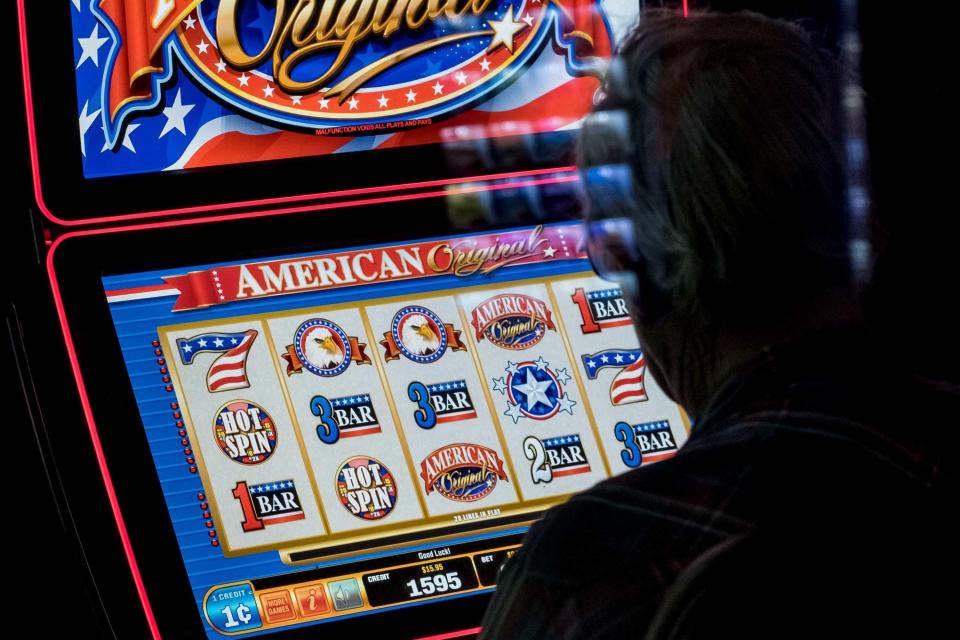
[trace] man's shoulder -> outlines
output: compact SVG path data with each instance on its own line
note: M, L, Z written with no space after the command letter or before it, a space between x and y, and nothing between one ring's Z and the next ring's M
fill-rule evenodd
M706 477L686 455L637 469L604 481L551 509L531 528L524 545L527 569L535 574L562 581L591 581L597 573L609 576L611 571L629 574L642 568L647 573L652 565L662 565L665 570L697 555L710 546L750 528L751 523L725 511L723 507L724 493L735 489L723 479Z

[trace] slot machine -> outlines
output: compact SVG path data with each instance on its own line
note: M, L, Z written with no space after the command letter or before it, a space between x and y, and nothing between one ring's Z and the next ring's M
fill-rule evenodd
M51 5L20 0L18 5L39 263L56 323L21 312L22 361L63 360L63 366L23 367L58 497L83 554L112 636L219 639L227 636L445 638L474 636L501 564L516 550L527 527L545 510L602 479L672 456L690 432L687 417L649 377L619 288L593 275L584 250L572 153L576 130L600 91L599 76L618 38L639 14L636 0L346 0L76 0Z

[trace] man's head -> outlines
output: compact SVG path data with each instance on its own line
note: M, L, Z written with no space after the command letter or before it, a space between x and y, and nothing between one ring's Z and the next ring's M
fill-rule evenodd
M634 224L635 256L618 258L636 277L633 305L639 334L658 378L673 397L689 407L697 402L678 379L680 368L701 367L718 376L725 367L722 336L737 336L738 351L750 351L750 335L757 335L758 348L796 332L797 311L824 304L825 294L845 289L849 281L846 204L842 155L841 68L797 26L751 14L703 14L684 18L672 12L645 12L638 27L625 39L605 86L606 97L585 124L581 135L580 162L585 171L591 219L627 216ZM611 198L618 166L628 169L630 198Z

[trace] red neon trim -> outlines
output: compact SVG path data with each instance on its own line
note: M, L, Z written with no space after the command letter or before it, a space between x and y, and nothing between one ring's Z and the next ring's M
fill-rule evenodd
M53 247L65 238L182 226L188 226L232 220L239 220L297 213L328 210L366 205L402 202L444 196L562 183L579 181L577 173L568 175L491 185L481 185L465 186L457 188L364 199L359 199L312 205L274 209L268 209L263 211L221 215L190 219L157 221L135 225L71 231L54 240Z
M64 338L71 367L77 386L83 410L110 505L121 539L122 544L152 637L157 640L161 638L159 630L132 547L131 541L120 509L115 490L107 465L80 370L75 348L70 331L54 267L54 254L60 240L53 244L47 257L47 269L56 308Z
M498 173L466 177L404 183L272 198L142 212L73 220L62 219L50 211L43 198L40 176L38 151L28 53L27 34L24 6L24 0L18 0L18 9L21 63L25 102L28 138L31 154L31 166L35 199L42 214L50 221L63 226L73 226L139 220L147 218L165 217L234 209L287 204L312 200L324 200L333 198L392 192L484 181L537 176L553 173L573 171L575 166L563 166L551 168Z
M469 193L575 181L579 179L577 174L497 185L479 185L451 190L443 190L326 204L315 207L307 206L230 215L223 215L189 220L159 221L124 227L70 231L56 238L51 245L47 258L47 272L69 359L99 467L122 544L153 639L160 639L159 630L132 547L105 458L80 368L56 275L53 256L61 243L70 238L178 226L188 226L228 220L255 218L307 211L314 209L318 210L446 196L452 193ZM454 633L419 640L440 640L479 633L479 627Z
M481 627L472 628L436 635L419 638L415 640L449 640L455 638L459 638L471 635L476 635L480 633L482 629Z
M683 16L688 18L689 14L688 0L683 0L682 3L682 8Z

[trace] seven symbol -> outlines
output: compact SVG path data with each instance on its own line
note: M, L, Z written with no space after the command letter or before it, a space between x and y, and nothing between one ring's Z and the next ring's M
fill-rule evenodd
M645 401L648 399L644 381L646 367L644 353L639 349L608 349L592 354L581 355L582 364L589 380L597 379L600 371L605 368L614 368L619 369L611 382L610 391L610 400L613 405L621 405Z
M258 334L256 330L251 329L240 333L207 333L188 338L179 338L175 341L183 365L191 365L195 356L200 353L213 352L222 354L213 360L208 371L206 380L208 391L215 392L233 390L250 387L246 372L246 361L251 347Z

